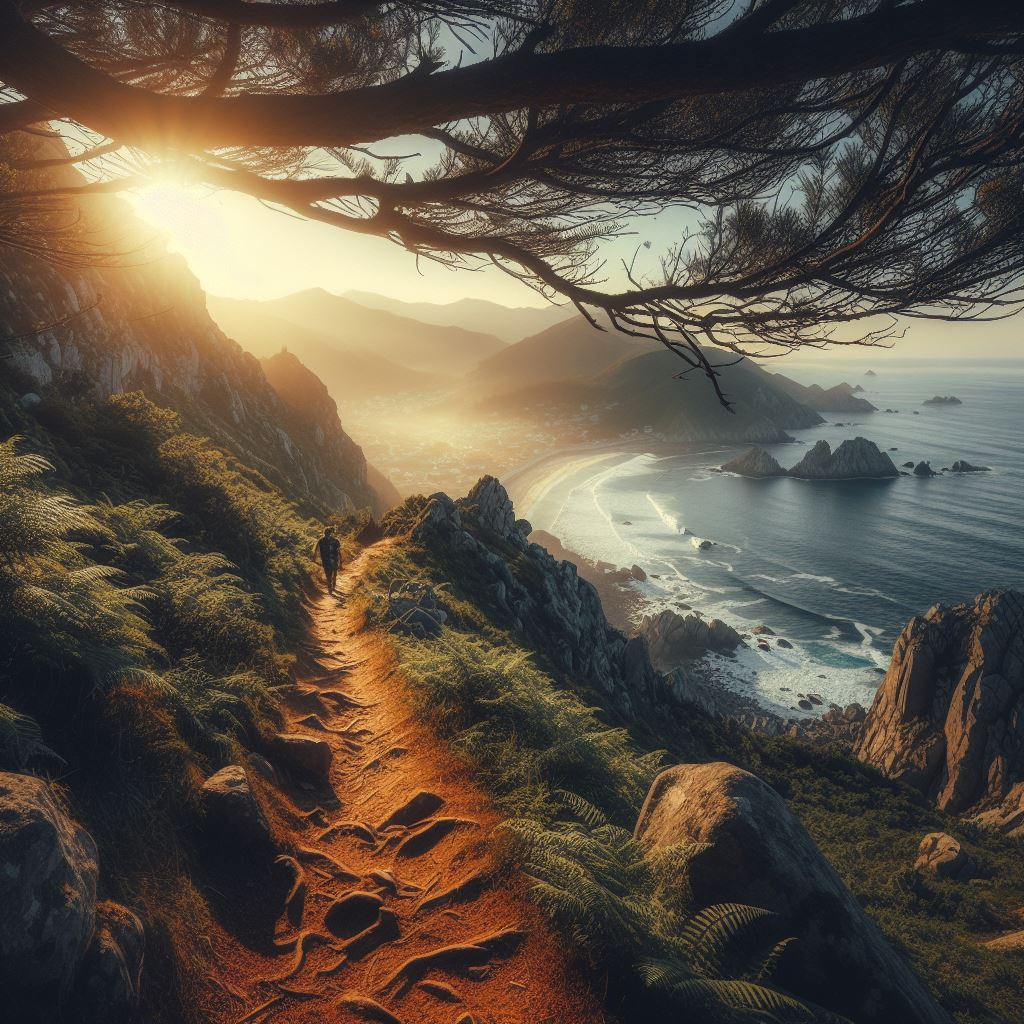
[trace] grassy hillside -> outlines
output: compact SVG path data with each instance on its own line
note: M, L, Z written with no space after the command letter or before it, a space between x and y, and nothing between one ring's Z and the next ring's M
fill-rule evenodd
M1024 863L1018 845L991 833L983 833L929 807L916 793L886 779L842 753L789 738L771 739L710 719L695 709L661 708L656 719L630 723L617 718L597 691L557 670L554 655L513 631L497 612L487 580L477 579L458 559L406 539L398 544L363 583L360 595L371 625L380 625L388 583L398 577L431 581L449 618L438 639L395 638L394 643L411 682L418 709L468 760L513 819L508 831L510 852L537 878L537 898L590 960L609 992L610 1009L631 1021L667 1010L663 1000L642 985L632 967L666 939L649 914L677 925L694 911L678 893L667 908L667 877L646 874L628 840L648 782L661 764L724 759L756 773L784 796L835 868L896 948L902 949L958 1024L1024 1021L1018 994L1020 954L984 949L981 942L1015 923L1016 910L1024 904ZM982 877L970 884L924 879L911 869L920 837L938 829L953 832L982 866ZM703 1004L699 1020L726 1019L725 1010ZM390 516L392 524L423 506L413 500Z
M0 431L21 435L0 442L0 770L39 770L60 779L71 811L93 835L99 848L101 895L131 906L148 924L143 1020L185 1021L209 953L201 941L211 910L204 895L221 887L204 847L198 788L211 772L265 746L278 721L279 688L292 680L293 652L304 634L303 598L309 587L309 555L317 529L268 481L206 440L183 431L179 416L131 393L101 403L49 404L24 412L6 382L0 382Z

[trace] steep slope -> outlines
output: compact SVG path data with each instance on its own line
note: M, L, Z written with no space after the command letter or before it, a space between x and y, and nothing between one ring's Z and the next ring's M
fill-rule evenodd
M345 297L369 308L388 311L426 323L442 326L456 326L468 330L495 335L510 344L537 333L576 315L572 307L547 305L542 307L510 307L484 300L467 298L445 304L426 302L407 302L377 293L352 290L345 293Z
M621 334L596 330L578 316L564 323L560 323L515 344L483 361L465 382L466 401L473 402L520 392L530 388L590 377L628 357L649 350L649 345Z
M219 317L231 309L237 329L241 329L240 316L253 317L258 321L265 316L277 317L324 336L340 351L365 350L397 363L406 368L425 373L459 376L471 370L481 360L505 348L505 343L492 335L465 330L461 328L428 324L390 312L371 309L318 288L262 302L242 300L211 300L212 315Z
M332 395L340 401L354 401L409 392L426 392L435 390L446 382L443 377L414 370L368 350L354 349L341 351L333 338L268 313L253 314L250 302L208 297L208 308L222 330L247 350L262 359L274 355L284 349L297 355L327 386Z
M790 395L803 404L817 411L866 413L877 411L876 407L866 400L855 395L853 387L845 382L838 384L826 389L817 384L803 385L789 377L777 372L771 374L776 387Z
M121 202L84 200L79 213L85 231L119 244L130 256L105 259L109 265L58 265L10 247L0 247L0 336L8 339L2 353L5 376L27 405L42 401L58 407L125 392L142 391L160 407L176 410L193 433L213 439L313 509L324 511L366 506L373 502L362 451L337 425L323 445L298 446L283 423L291 414L267 381L257 360L224 335L207 313L205 295L180 256L167 254ZM78 182L77 171L65 168L42 175L42 183Z
M283 419L290 437L298 441L303 450L324 449L347 453L350 459L355 460L361 452L343 431L338 416L337 405L323 381L290 352L281 352L260 361L266 378L287 407L287 414ZM399 500L399 495L382 474L366 464L367 486L372 496L371 509L379 516Z

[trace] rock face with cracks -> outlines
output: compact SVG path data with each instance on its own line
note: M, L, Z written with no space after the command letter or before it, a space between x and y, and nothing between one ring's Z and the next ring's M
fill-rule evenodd
M531 642L546 649L561 670L590 682L623 713L630 716L672 697L662 677L653 668L644 638L628 638L608 623L595 587L579 577L574 564L557 560L540 545L529 542L518 524L506 490L495 477L484 476L466 497L455 502L443 493L433 494L412 528L412 536L458 562L458 571L484 580L491 600L512 631L530 636Z
M949 1024L949 1019L899 955L887 943L779 795L756 776L726 763L678 765L660 774L651 786L636 827L636 837L648 853L678 843L710 845L690 860L689 877L696 905L736 902L765 908L779 914L782 933L800 940L788 947L779 965L778 983L802 996L863 1024Z
M1008 590L983 593L970 602L954 606L938 605L910 621L897 639L889 668L866 719L855 751L860 759L919 790L939 808L954 813L986 814L986 823L997 825L1004 818L1009 831L1019 826L1020 791L1015 787L1024 780L1024 593ZM1002 817L997 809L1006 802Z

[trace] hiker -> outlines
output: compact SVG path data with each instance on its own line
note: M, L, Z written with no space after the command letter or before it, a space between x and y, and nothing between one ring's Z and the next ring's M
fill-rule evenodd
M337 577L341 562L341 544L335 536L335 528L329 526L325 528L323 536L318 540L316 547L316 556L318 556L323 568L329 594L334 595Z

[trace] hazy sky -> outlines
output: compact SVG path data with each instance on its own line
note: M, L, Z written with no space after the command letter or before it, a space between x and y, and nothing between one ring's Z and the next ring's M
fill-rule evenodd
M542 305L544 301L526 286L493 269L455 272L428 261L420 262L392 243L304 220L268 208L246 195L164 184L127 195L136 211L159 230L167 232L171 248L183 255L207 292L228 297L270 299L316 286L339 295L349 290L372 291L408 301L452 302L465 297L488 299L507 305ZM799 353L808 360L861 358L877 361L903 358L1024 357L1024 317L1023 313L1007 321L990 324L953 324L931 321L909 321L907 335L889 352L851 350ZM650 250L639 250L643 269L654 276L658 268L657 255L678 232L680 218L666 214L640 224L644 233L618 241L610 249L613 264L628 258L647 236L653 242Z

